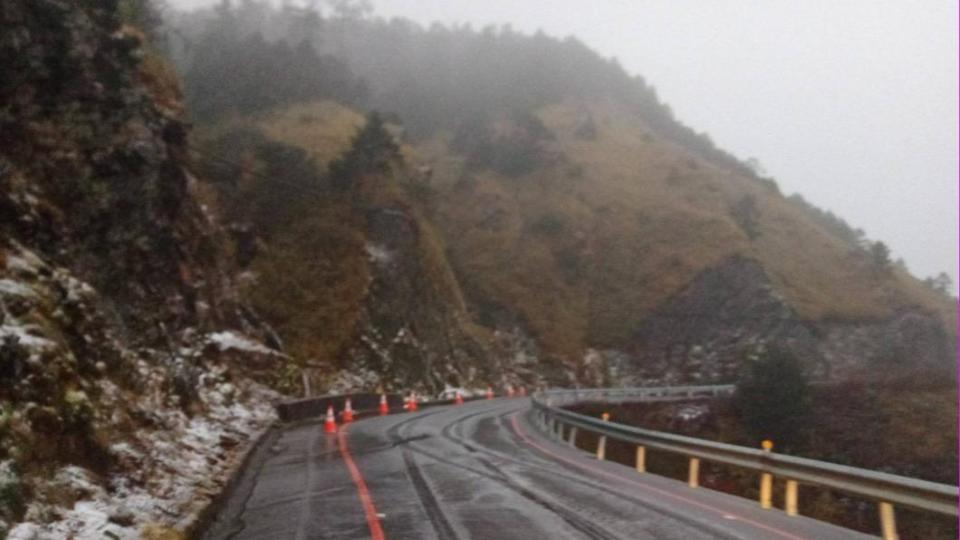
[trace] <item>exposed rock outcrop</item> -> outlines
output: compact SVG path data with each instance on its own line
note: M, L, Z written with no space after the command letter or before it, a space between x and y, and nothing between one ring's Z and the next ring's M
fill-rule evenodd
M239 302L215 218L193 198L193 180L186 169L186 129L174 108L176 84L161 85L158 61L147 61L138 32L121 26L115 1L14 0L0 4L0 150L0 467L5 496L0 497L0 536L12 528L13 537L37 539L98 536L133 537L149 522L184 530L223 481L239 451L272 419L272 392L237 375L241 365L277 351L249 351L217 347L217 332L229 330L258 338L269 332Z
M489 336L482 335L469 319L464 307L458 285L446 265L443 254L435 252L424 226L407 207L368 208L365 217L368 254L371 268L371 279L367 292L354 346L349 351L351 365L380 374L385 387L400 389L414 387L433 392L440 391L446 386L486 385L502 369L491 353Z
M637 330L635 338L636 347L626 355L606 354L623 384L653 380L665 383L692 382L732 382L738 378L746 352L763 344L774 343L792 350L806 363L812 377L822 380L879 377L916 371L949 372L951 343L938 316L918 310L904 310L887 319L854 321L805 321L794 312L776 290L761 266L753 260L737 256L705 271L689 285L656 309Z

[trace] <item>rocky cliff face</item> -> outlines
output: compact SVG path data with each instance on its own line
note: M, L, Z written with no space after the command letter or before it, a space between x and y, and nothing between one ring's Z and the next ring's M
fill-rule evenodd
M111 311L132 338L154 344L165 342L177 326L239 322L228 277L224 273L216 231L190 195L190 176L183 167L186 131L175 110L163 107L163 92L171 92L149 76L137 33L122 29L110 1L84 9L69 1L6 2L0 12L3 23L0 69L9 74L0 85L0 102L5 103L0 125L3 141L4 229L27 245L66 263L80 276L107 293Z
M457 284L452 280L441 253L430 254L431 247L422 222L407 208L399 206L367 209L365 217L367 242L366 249L371 267L371 275L354 344L348 351L348 365L378 374L377 381L395 389L413 388L434 392L447 386L485 385L498 371L487 342L482 336L470 333L470 320L464 309Z
M614 384L644 378L671 380L731 380L747 349L782 340L805 358L817 378L840 378L883 370L884 361L910 369L944 368L944 347L955 342L955 300L912 277L904 266L886 260L885 248L836 216L780 191L776 181L714 146L709 138L680 123L648 84L574 41L516 34L510 30L429 29L372 18L323 18L320 13L276 10L255 2L175 17L172 23L184 39L178 54L195 96L217 102L221 83L252 106L222 103L218 115L207 115L212 155L240 162L220 179L234 191L261 170L267 178L243 195L238 219L275 213L246 230L261 236L271 252L252 263L257 304L268 320L275 321L297 359L328 372L316 382L331 388L412 384L410 374L426 368L425 386L470 379L470 368L496 382L497 371L553 384ZM409 168L425 173L420 186L371 177L369 194L383 198L372 216L334 200L352 180L328 173L330 162L350 152L351 137L364 123L357 102L387 110ZM304 37L367 80L367 102L315 87L285 97L259 95L274 58L225 35L260 35L269 42ZM289 210L298 200L277 193L291 185L324 191L298 215ZM236 153L237 144L252 127L274 148ZM428 229L440 247L430 263L415 238ZM215 56L229 52L231 77L193 67L223 65ZM329 386L330 370L364 375ZM187 41L208 39L206 54L190 53ZM295 64L320 75L308 87L325 78L316 64ZM487 353L473 353L473 343L493 342ZM452 267L451 279L432 269Z
M745 355L757 347L774 343L792 350L807 364L811 377L821 380L875 379L918 372L949 373L952 342L937 315L919 310L904 310L891 317L875 320L844 321L838 320L806 321L799 317L776 291L768 276L757 262L737 256L705 271L683 290L666 301L638 328L635 337L636 347L625 354L610 350L605 356L617 378L626 383L654 380L665 384L697 382L731 382L737 380Z
M114 2L80 3L56 0L16 0L0 4L0 157L0 530L18 538L59 538L110 533L129 538L151 523L185 529L219 483L239 450L271 417L270 392L237 376L238 367L257 360L273 362L282 355L242 335L267 332L239 302L215 220L192 196L192 178L184 166L186 129L178 117L176 84L163 78L162 64L147 56L135 31L121 27Z

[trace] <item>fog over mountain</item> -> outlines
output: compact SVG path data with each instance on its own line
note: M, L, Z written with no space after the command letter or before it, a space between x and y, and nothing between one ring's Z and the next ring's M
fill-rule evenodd
M376 16L405 17L423 23L508 24L527 33L541 29L550 35L575 35L602 54L618 58L627 70L650 81L683 122L710 135L719 146L742 158L755 157L786 193L797 192L891 246L894 258L903 257L913 273L921 278L946 270L957 283L958 235L957 190L957 5L947 2L776 2L728 1L705 4L696 2L555 0L551 2L416 0L375 0ZM216 4L210 0L170 0L177 8Z
M948 498L957 479L957 306L954 259L957 251L956 9L942 4L709 2L435 0L2 0L0 15L0 147L0 538L42 540L68 538L247 538L358 535L370 515L385 516L386 536L421 537L518 531L531 538L568 535L704 537L734 531L724 514L676 520L642 496L628 497L640 513L623 513L623 494L598 500L586 467L561 491L522 431L543 426L525 400L457 403L452 398L542 396L543 389L668 387L655 408L577 408L588 415L611 412L610 421L750 448L775 440L776 453L904 476L876 492L851 479L844 489L804 482L798 535L821 538L807 518L875 535L892 537L895 520L905 540L958 538ZM702 480L701 500L756 495L755 466L731 460L687 468L685 459L663 460L654 447L653 474ZM451 401L461 406L345 427L351 402L362 418L378 401L397 413ZM606 458L634 470L635 448L613 443ZM346 473L364 490L385 512L356 506ZM731 400L688 389L690 385L734 385ZM768 531L787 522L758 507L755 523ZM499 475L482 472L505 454L522 456ZM594 453L595 437L557 440ZM489 501L465 501L461 495L481 489ZM307 419L324 413L324 429Z

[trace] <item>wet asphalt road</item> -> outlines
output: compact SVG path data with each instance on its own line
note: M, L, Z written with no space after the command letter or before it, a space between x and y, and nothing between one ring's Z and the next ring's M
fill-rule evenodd
M529 401L523 398L482 401L360 420L335 435L325 434L319 421L289 426L273 432L255 453L214 523L202 538L214 540L401 539L489 539L494 540L577 539L661 539L690 540L720 538L753 539L845 539L869 537L802 517L789 517L777 510L761 510L755 502L705 489L690 489L686 484L594 458L543 435L528 419Z

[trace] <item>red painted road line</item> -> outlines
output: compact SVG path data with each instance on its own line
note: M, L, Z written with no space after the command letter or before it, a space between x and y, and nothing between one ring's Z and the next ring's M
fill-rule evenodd
M346 437L347 426L343 426L338 432L338 440L340 452L355 485L365 513L366 519L372 540L386 540L382 530L375 506L364 479L361 473L355 463L348 449Z
M729 511L722 510L716 507L639 482L631 480L627 477L612 474L604 470L581 463L564 457L531 440L520 427L517 421L517 412L510 416L512 426L517 435L529 445L554 458L590 472L632 484L648 491L654 492L660 495L692 505L717 514L722 518L726 519L730 516L743 523L748 524L785 538L793 540L806 540L803 538L749 519Z

